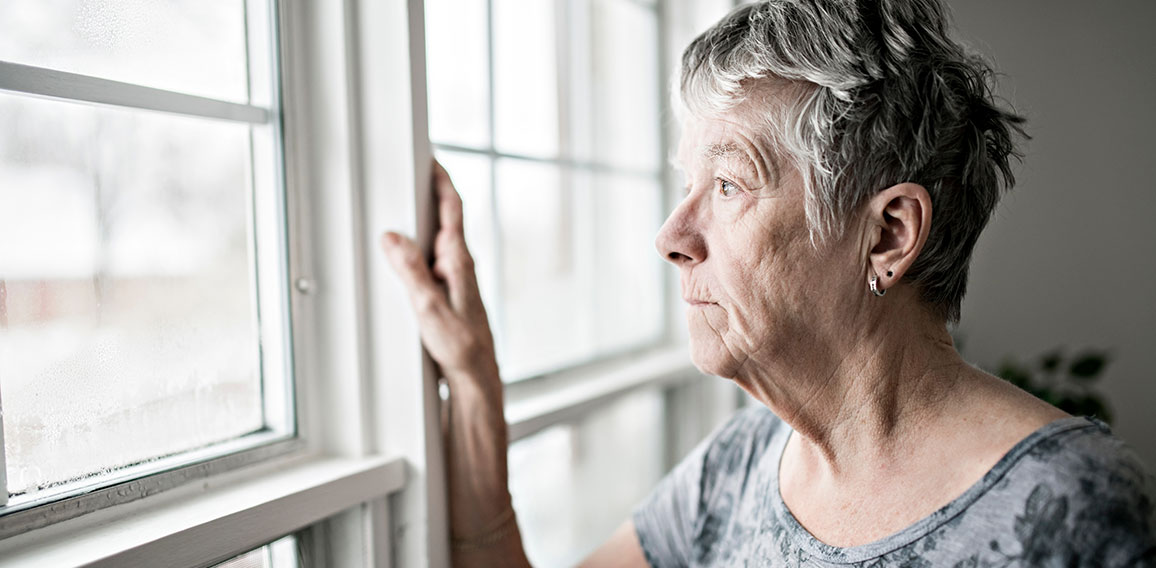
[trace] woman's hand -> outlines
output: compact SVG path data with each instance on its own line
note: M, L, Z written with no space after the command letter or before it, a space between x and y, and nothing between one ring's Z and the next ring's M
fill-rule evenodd
M391 231L383 235L382 248L407 287L418 320L424 345L447 379L450 393L448 412L443 412L454 566L527 566L508 488L506 453L508 448L507 426L504 418L502 384L497 367L492 336L477 285L473 261L464 239L462 203L446 171L434 162L433 182L437 196L440 227L434 241L434 263L430 269L419 247L412 240Z
M475 376L480 373L497 376L497 368L492 335L478 288L473 259L468 250L464 237L462 202L445 169L434 161L433 181L436 192L440 226L434 242L434 262L431 270L419 247L410 239L395 232L388 232L383 235L382 246L390 262L405 284L418 319L424 345L448 379L464 376Z

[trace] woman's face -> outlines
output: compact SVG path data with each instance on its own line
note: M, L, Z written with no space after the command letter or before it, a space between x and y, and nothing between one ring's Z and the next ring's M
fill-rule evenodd
M711 119L690 117L685 123L677 158L686 180L686 195L661 228L656 242L660 255L680 268L682 296L688 304L687 315L693 362L705 373L732 378L756 372L788 357L811 356L816 337L838 319L841 299L852 291L851 281L859 279L848 243L834 243L817 248L812 246L805 218L803 182L794 165L733 114Z

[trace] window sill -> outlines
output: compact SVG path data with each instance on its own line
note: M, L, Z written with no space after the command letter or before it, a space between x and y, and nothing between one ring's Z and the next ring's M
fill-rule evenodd
M577 419L612 400L642 388L679 384L702 376L690 362L687 346L680 344L647 351L635 356L604 363L591 365L536 379L506 385L506 415L511 443L532 435L551 426Z
M240 554L362 503L387 496L406 485L405 460L371 457L358 459L316 458L292 465L269 474L218 485L208 479L189 492L167 499L158 495L155 502L146 499L123 506L132 509L128 516L121 510L102 511L0 541L0 566L201 566Z

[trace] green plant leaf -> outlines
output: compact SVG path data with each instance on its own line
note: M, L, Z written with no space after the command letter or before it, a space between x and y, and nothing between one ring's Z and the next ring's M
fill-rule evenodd
M1049 373L1055 372L1059 367L1063 359L1062 351L1058 349L1045 354L1041 358L1041 369Z
M1085 381L1090 381L1096 378L1100 374L1107 363L1107 358L1104 354L1091 352L1081 356L1071 363L1069 369L1069 373L1075 378Z

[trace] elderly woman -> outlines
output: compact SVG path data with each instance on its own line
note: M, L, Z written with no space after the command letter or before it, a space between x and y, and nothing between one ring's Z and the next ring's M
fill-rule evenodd
M694 364L704 372L734 381L762 404L735 416L687 457L586 564L593 566L790 566L883 565L924 566L1156 565L1151 494L1140 462L1098 421L1070 416L960 359L946 325L959 319L971 252L1003 189L1010 187L1020 118L995 105L987 66L948 37L947 19L937 0L776 0L742 6L695 40L684 53L679 94L683 132L677 159L687 179L685 196L656 239L660 254L680 270ZM514 566L526 564L507 488L502 392L489 331L462 233L460 202L444 170L435 173L442 223L431 271L412 242L390 232L384 249L411 291L427 348L449 381L451 395L447 438L455 566Z

